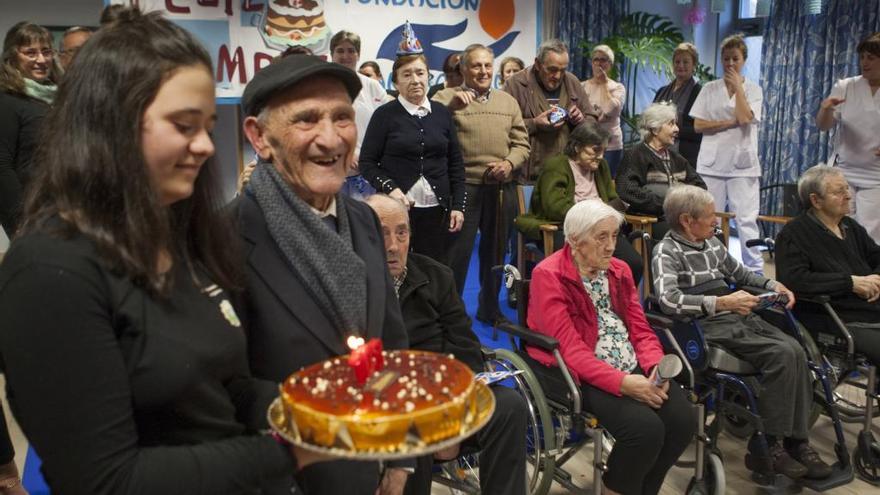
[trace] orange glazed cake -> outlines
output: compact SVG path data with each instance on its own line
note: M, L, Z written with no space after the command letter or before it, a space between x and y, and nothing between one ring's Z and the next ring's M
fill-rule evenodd
M473 373L467 366L449 356L424 351L403 350L399 351L383 351L384 367L379 371L373 371L361 385L353 367L348 364L348 356L343 356L312 365L290 376L281 386L282 403L290 427L303 441L318 446L338 448L356 452L405 452L461 435L476 418L476 390Z

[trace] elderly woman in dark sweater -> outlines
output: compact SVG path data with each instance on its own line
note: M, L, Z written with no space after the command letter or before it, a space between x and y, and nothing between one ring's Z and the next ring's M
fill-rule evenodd
M798 182L799 196L807 210L784 227L777 238L777 274L779 279L797 293L808 295L825 294L830 295L832 306L847 326L854 338L857 350L867 355L874 364L880 364L880 293L880 248L868 234L864 227L848 216L852 195L842 171L838 168L821 165L807 170ZM808 307L798 309L808 313L814 308Z
M654 239L661 239L670 228L663 218L663 201L670 187L678 183L698 186L706 190L706 184L688 161L674 150L674 144L679 133L676 106L670 103L654 103L647 108L639 120L639 132L642 138L641 142L625 152L621 167L616 179L617 190L622 200L629 204L628 213L658 217L659 221L653 227Z
M412 54L399 57L392 67L392 80L400 92L398 98L376 109L367 128L358 164L362 174L376 190L399 200L409 207L413 251L445 263L449 233L459 231L463 223L465 206L465 183L463 160L451 114L444 105L432 102L427 98L428 82L428 66L423 54Z
M608 165L603 157L610 135L595 122L587 121L575 128L570 135L563 152L545 161L531 197L529 213L518 217L516 221L517 228L531 239L541 239L540 224L562 224L569 209L577 203L590 199L600 199L620 210L625 208L616 191ZM614 256L628 264L638 285L644 266L641 257L622 234L617 238ZM564 244L564 234L561 230L556 233L554 244L558 248Z

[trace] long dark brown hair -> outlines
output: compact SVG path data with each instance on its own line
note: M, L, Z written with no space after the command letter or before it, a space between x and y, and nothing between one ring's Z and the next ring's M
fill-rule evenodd
M171 252L175 262L204 268L213 281L228 289L237 288L240 274L233 251L233 231L220 213L221 204L214 161L210 159L202 166L191 197L164 208L151 185L142 149L142 117L163 84L176 70L185 67L202 66L211 73L211 59L203 47L186 31L155 13L146 14L130 9L120 13L118 21L97 32L83 48L59 88L55 107L47 117L47 133L35 161L39 166L25 208L25 220L21 234L45 228L48 221L59 217L64 220L61 235L81 233L94 241L100 254L114 270L129 277L155 294L167 295L173 278L161 275L158 264L161 252Z
M18 49L35 42L42 43L52 48L53 44L51 35L47 29L28 21L21 21L13 26L5 35L0 64L0 91L25 95L25 87L24 76L20 71L18 59ZM49 80L57 85L60 72L57 60L53 57L50 63Z

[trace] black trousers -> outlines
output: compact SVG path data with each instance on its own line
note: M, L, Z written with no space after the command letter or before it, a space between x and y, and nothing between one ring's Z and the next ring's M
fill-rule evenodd
M519 393L505 386L492 386L496 402L495 412L485 427L476 434L462 443L462 449L474 448L481 450L479 459L481 494L488 495L526 495L526 445L527 411L526 405ZM433 456L425 456L418 459L417 471L409 476L404 495L429 495L431 491Z
M374 495L380 480L379 464L375 462L368 462L341 460L339 461L323 462L312 464L297 473L295 477L300 491L294 493L300 493L306 495L321 494Z
M445 209L439 205L434 207L422 208L411 207L409 211L409 215L411 234L411 242L410 247L413 252L425 255L441 263L447 264L447 248L450 236L448 229L448 215Z
M679 385L673 382L669 386L668 399L659 410L628 397L618 397L589 385L581 385L583 407L597 417L601 425L611 433L616 441L607 463L608 469L603 477L605 486L624 495L653 495L659 492L666 474L690 443L696 429L696 418L694 409Z
M492 273L491 268L503 262L503 253L506 248L507 235L516 194L516 186L513 181L504 184L466 185L468 205L464 215L464 223L461 231L452 236L448 256L449 265L452 269L459 294L463 292L477 231L480 231L480 243L478 248L480 289L477 314L485 319L492 320L501 315L498 301L501 273Z

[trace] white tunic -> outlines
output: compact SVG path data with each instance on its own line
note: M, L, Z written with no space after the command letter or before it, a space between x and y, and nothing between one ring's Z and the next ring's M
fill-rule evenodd
M758 124L761 120L763 96L761 88L747 79L744 85L745 96L754 115L753 119L749 124L728 129L712 134L704 134L697 161L697 173L717 177L761 177L761 169L757 153ZM729 96L723 78L706 84L697 97L690 112L690 117L713 121L731 120L735 118L735 96Z
M837 156L837 163L844 172L847 180L857 187L873 188L880 186L880 156L875 155L875 151L880 147L880 90L872 95L868 81L862 75L840 80L833 86L830 96L846 100L835 108L834 117L838 124L835 136L835 152Z
M378 81L358 73L359 78L362 85L362 89L352 103L355 111L355 119L358 135L356 147L356 152L359 156L361 146L364 138L367 127L375 109L387 102L389 98L386 91Z

